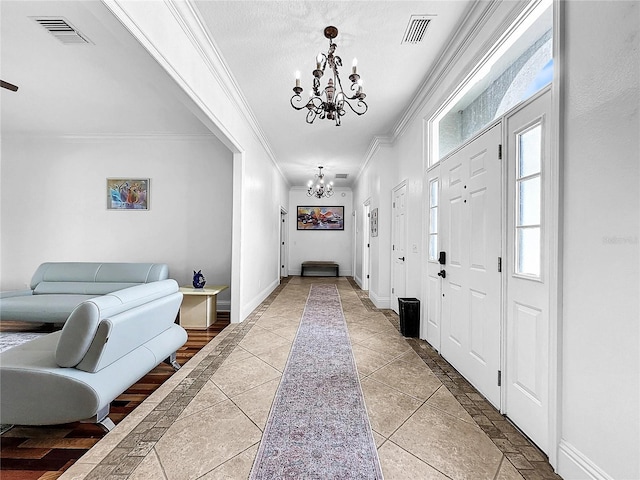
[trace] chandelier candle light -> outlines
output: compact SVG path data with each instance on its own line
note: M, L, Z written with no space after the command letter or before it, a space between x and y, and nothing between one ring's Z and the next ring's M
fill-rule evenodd
M293 90L295 94L291 98L290 102L293 108L297 110L307 109L306 123L312 124L318 116L322 119L334 120L337 127L341 124L341 118L346 112L346 105L357 115L363 115L368 110L368 106L364 100L366 96L362 89L362 81L357 71L357 59L353 60L352 72L349 78L352 82L351 89L354 95L350 96L344 93L337 67L342 67L342 59L338 56L333 56L337 46L332 40L338 36L338 29L333 26L329 26L324 29L324 35L329 41L329 49L327 54L319 53L316 59L316 68L313 72L313 87L309 94L309 100L305 103L301 95L303 89L300 85L300 71L296 72L296 82ZM320 90L320 78L324 75L327 65L334 75L328 79L328 83L324 90Z
M313 179L309 181L308 186L307 195L311 197L322 198L327 198L331 197L334 193L333 188L333 182L329 182L329 184L325 184L324 179L324 175L322 172L323 166L318 166L319 172L317 175L316 173L317 183L314 185Z

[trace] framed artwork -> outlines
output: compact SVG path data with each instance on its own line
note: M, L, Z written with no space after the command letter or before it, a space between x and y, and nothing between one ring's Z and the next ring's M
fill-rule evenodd
M149 210L149 179L125 178L107 178L107 210Z
M376 208L371 211L370 222L371 237L377 237L378 235L378 208Z
M344 230L344 206L297 206L297 230Z

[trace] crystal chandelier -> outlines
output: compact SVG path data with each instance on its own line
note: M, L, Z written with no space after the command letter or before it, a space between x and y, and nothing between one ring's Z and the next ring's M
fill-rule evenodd
M329 184L325 184L324 179L324 175L322 172L323 167L319 165L319 173L314 176L318 179L314 186L314 181L312 180L309 181L308 186L307 195L311 197L322 198L327 198L331 197L334 193L333 188L333 182L329 182Z
M296 83L293 89L295 93L291 98L290 102L293 108L297 110L307 109L306 122L312 124L318 115L321 119L335 120L336 127L341 124L341 118L346 112L347 105L356 115L362 115L367 111L368 107L364 100L366 96L362 89L362 81L357 71L357 60L354 59L351 76L350 74L352 96L348 96L343 90L338 70L343 65L340 56L333 56L337 46L332 40L338 36L338 29L333 26L329 26L324 29L324 35L329 41L329 49L327 54L319 53L316 59L316 68L313 72L313 87L306 102L302 99L301 93L304 91L300 85L300 71L296 72ZM333 74L328 80L327 86L320 91L320 79L323 75L328 65Z

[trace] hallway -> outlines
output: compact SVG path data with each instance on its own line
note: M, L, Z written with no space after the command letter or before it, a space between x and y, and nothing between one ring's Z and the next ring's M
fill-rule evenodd
M436 353L424 341L404 338L397 331L398 318L392 311L375 309L364 293L349 278L289 277L243 323L230 325L64 474L60 479L222 479L243 479L248 477L267 419L312 283L335 283L338 287L371 424L385 479L557 479L545 458Z

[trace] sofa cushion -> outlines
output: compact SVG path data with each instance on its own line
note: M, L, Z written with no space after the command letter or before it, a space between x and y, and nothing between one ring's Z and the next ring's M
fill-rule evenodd
M20 296L5 298L1 299L2 320L16 320L43 323L64 323L73 309L84 301L94 298L96 295L57 294L45 295L47 296L37 295Z
M111 325L102 325L103 334L96 336L98 328L106 319L116 319L121 313L124 318L128 317L127 312L155 300L174 294L178 291L178 284L173 280L170 279L131 287L86 301L74 309L64 325L56 350L56 362L63 367L76 367L83 359L91 347L93 360L91 368L97 368L98 362L111 331ZM138 318L138 314L130 315L134 319ZM134 343L140 340L134 337ZM129 333L135 331L129 328Z
M64 282L54 281L56 282L43 281L37 285L33 292L34 295L67 294L80 294L97 296L106 294L123 289L138 285L138 283L110 282Z
M82 360L93 340L100 320L100 310L94 301L85 301L76 307L68 318L61 332L55 352L55 359L57 364L62 367L74 367Z
M47 262L40 265L34 274L31 281L31 289L35 290L40 282L55 282L108 283L135 284L146 283L168 279L168 268L167 264L147 263L112 263L78 262ZM100 294L108 293L113 290L96 292Z

